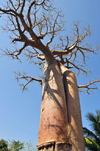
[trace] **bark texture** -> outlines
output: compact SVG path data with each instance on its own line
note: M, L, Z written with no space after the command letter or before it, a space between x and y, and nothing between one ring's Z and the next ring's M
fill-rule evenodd
M60 71L56 61L52 61L52 62L48 67L48 64L45 64L44 71L44 79L42 96L41 113L40 122L40 126L38 140L38 146L47 142L47 143L50 142L65 143L67 140L66 134L67 116L66 101L65 96L63 83Z
M39 131L37 149L43 151L85 151L84 144L82 126L81 115L79 99L78 90L76 79L74 74L69 70L62 65L61 64L59 69L57 62L54 59L51 64L48 65L47 63L45 64L44 71L44 79L42 97L41 109L40 126Z
M64 85L65 87L66 99L67 109L67 113L68 125L66 125L67 127L67 137L69 141L69 142L72 146L72 151L85 151L83 135L82 123L81 116L80 104L78 90L76 78L73 72L72 72L66 68L62 65L61 68L63 76Z

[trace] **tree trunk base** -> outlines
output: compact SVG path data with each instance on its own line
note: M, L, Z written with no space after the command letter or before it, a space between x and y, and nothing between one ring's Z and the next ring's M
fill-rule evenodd
M72 151L72 145L68 143L62 143L58 144L52 143L53 144L43 145L39 147L38 146L38 151Z

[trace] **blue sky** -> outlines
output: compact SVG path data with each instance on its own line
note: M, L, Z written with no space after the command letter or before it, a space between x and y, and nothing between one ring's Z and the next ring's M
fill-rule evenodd
M30 64L23 59L23 60L22 64L17 61L7 57L0 57L0 120L0 139L11 140L14 139L14 140L27 141L31 140L33 143L34 147L36 146L38 137L39 123L40 116L41 98L42 90L41 86L37 83L36 82L32 83L28 86L29 90L27 91L22 92L17 82L17 81L14 80L15 76L13 72L14 71L27 71L29 75L36 77L43 74L32 64ZM67 29L66 33L71 34L71 25L74 21L78 20L82 21L81 24L82 26L90 24L93 29L92 35L90 38L91 43L92 43L95 47L98 42L100 45L100 1L98 0L80 0L55 0L56 6L62 9L65 14L65 19L67 19ZM99 90L95 90L93 94L89 95L86 93L81 93L80 96L80 100L83 126L85 126L89 128L89 123L86 119L85 115L89 112L95 113L95 111L100 109L100 85L98 83L97 85L99 89ZM77 77L78 84L85 84L92 79L92 80L100 77L100 54L95 55L91 54L89 59L87 63L87 67L93 69L92 74L89 74L86 78L85 76L79 77ZM0 29L0 48L4 49L6 48L10 48L11 44L9 38L7 37L7 33L3 33ZM4 25L4 21L3 17L0 17L0 25ZM4 0L0 0L1 3Z

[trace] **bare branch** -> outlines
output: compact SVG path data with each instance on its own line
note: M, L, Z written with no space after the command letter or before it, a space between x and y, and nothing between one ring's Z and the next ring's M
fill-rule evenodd
M86 61L89 53L94 53L95 55L100 46L97 46L94 50L93 47L86 41L85 43L86 38L91 35L91 29L89 25L81 34L81 30L79 27L79 23L75 23L74 25L73 38L66 36L66 38L63 38L63 36L57 37L60 41L60 43L58 40L58 44L53 45L49 48L51 43L53 43L55 36L59 36L61 30L62 31L63 31L65 23L63 20L63 15L61 15L61 11L57 11L56 9L50 0L38 0L34 1L18 0L17 5L14 5L14 4L13 0L8 0L6 3L5 9L1 8L0 9L1 15L6 13L8 19L6 27L3 27L3 30L10 31L10 37L13 43L15 43L19 42L24 44L19 50L15 49L15 51L11 51L7 49L3 51L5 54L10 56L13 58L19 59L19 55L22 54L23 50L25 50L23 54L27 59L34 63L40 65L38 66L43 66L44 64L45 59L50 60L47 62L51 63L53 59L59 60L62 64L66 66L67 64L67 68L73 68L79 73L80 71L87 74L91 70L87 71L85 70L84 65L86 65ZM39 80L25 75L19 75L20 79L24 79L28 82L24 85L23 84L23 89L25 89L28 84L29 83L34 80L35 80L41 83ZM77 88L79 88L87 89L87 93L89 89L96 89L97 87L92 88L91 85L97 83L95 82L100 82L99 80L96 80L96 81L88 83L87 85L82 85ZM28 49L24 49L28 46L32 46L32 50ZM47 40L45 45L42 40L40 40L44 38ZM41 60L40 62L34 59L37 58ZM78 58L80 54L81 58ZM49 41L48 39L49 36Z
M7 10L0 8L0 11L6 14L14 16L15 17L20 15L15 11L12 9Z
M6 51L1 50L4 52L4 55L10 56L14 59L16 59L20 60L18 56L19 55L20 55L27 45L25 44L18 50L14 50L16 51L10 52L7 48Z
M20 8L21 4L20 0L18 2L18 7L17 5L16 11Z
M37 81L38 82L42 85L42 80L40 79L34 78L30 76L22 75L19 73L14 72L16 73L14 74L18 74L17 75L15 79L17 79L18 82L20 79L23 79L27 81L26 84L20 84L20 85L22 88L22 90L25 90L27 85L33 81Z
M40 3L35 3L35 5L39 5L37 6L45 4L45 0L44 0Z
M38 54L37 58L43 61L45 60L45 59L44 55Z
M80 50L85 50L89 52L92 52L96 54L96 49L97 51L100 47L100 45L98 46L94 49L94 50L90 48L78 47L76 47Z
M27 43L28 42L28 38L24 35L21 29L18 19L17 15L16 18L16 20L18 28L18 29L21 39L20 41ZM17 40L17 39L16 38L16 40Z
M9 54L10 55L12 55L18 57L18 54L19 56L24 48L25 50L26 45L27 47L26 43L25 43L22 48L21 48L17 51L15 51Z
M91 71L92 70L85 71L87 70L82 69L82 65L80 64L81 65L76 65L68 60L65 61L67 62L72 65L73 65L73 67L77 69L80 73L81 70L82 72L87 74L87 73ZM80 67L79 68L79 66L80 66Z
M52 28L52 30L50 26L50 31L52 34L50 40L47 42L46 47L48 47L48 46L53 40L55 36L55 34L57 31L61 31L64 25L63 23L62 25L62 21L60 22L57 21L58 17L61 17L60 12L58 12L56 17L54 21L54 23ZM60 24L60 25L59 26L59 24ZM57 26L59 27L56 27ZM48 32L47 31L47 33L48 33Z
M9 1L14 9L15 10L16 10L15 6L13 4L12 0L9 0Z
M28 20L30 25L31 28L32 26L32 24L30 16L31 9L32 7L35 3L35 1L33 1L29 7L28 11L28 15L26 16L28 16Z
M20 12L20 14L22 14L25 4L25 0L23 0L22 6Z
M82 90L79 91L83 91L83 89L87 89L86 90L88 94L93 93L89 90L98 89L95 85L94 87L94 84L99 82L100 84L100 79L98 79L96 80L88 82L86 85L79 85L78 88ZM93 87L91 87L89 86L93 85Z

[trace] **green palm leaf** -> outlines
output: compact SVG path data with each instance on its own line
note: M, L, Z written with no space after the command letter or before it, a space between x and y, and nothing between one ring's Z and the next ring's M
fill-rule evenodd
M90 125L93 131L95 131L95 134L98 136L100 136L100 111L96 111L97 116L96 114L96 116L91 113L88 113L86 117L87 117L87 118L90 122L91 124Z
M83 129L84 137L85 147L90 151L100 151L100 111L96 111L96 115L92 114L93 113L88 113L87 116L86 116L90 123L90 124L92 131L88 129L85 127Z
M97 144L95 140L94 142L94 140L90 138L84 137L85 146L91 151L100 151L100 145L99 147L98 142Z

